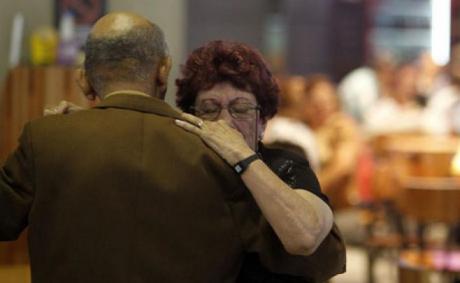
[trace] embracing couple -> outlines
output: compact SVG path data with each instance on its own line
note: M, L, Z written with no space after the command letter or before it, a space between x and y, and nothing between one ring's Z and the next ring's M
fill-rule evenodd
M260 141L267 121L276 113L279 89L277 83L258 52L241 43L213 41L193 51L183 67L182 77L176 81L178 87L177 104L183 113L177 111L164 102L171 62L163 34L159 27L140 16L128 13L111 13L100 19L93 27L86 43L84 68L80 72L78 82L87 98L99 100L94 108L77 111L69 104L62 104L55 114L30 122L24 127L18 148L9 157L0 171L0 240L14 240L28 226L32 283L99 282L321 282L345 270L345 252L343 242L333 222L332 212L316 178L307 161L293 153L264 146Z

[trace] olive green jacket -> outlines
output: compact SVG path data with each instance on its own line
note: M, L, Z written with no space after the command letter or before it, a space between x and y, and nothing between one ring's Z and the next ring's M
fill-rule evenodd
M275 272L285 272L324 280L331 272L317 274L308 268L312 259L287 255L273 232L266 233L265 222L253 200L235 173L197 137L174 125L174 120L180 114L159 99L122 94L109 97L93 109L78 112L73 114L45 117L29 123L24 128L18 149L9 157L0 172L0 240L15 240L27 225L33 283L96 282L214 282L235 282L245 251L258 253L263 264ZM328 237L334 247L320 254L330 260L337 251L337 238Z

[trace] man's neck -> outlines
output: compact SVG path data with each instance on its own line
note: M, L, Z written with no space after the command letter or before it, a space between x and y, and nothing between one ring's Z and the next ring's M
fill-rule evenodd
M125 89L127 90L121 90L113 91L109 93L105 94L103 99L106 99L112 96L119 95L135 95L137 96L152 97L144 92L139 91L135 90Z
M110 82L112 83L108 83L100 90L99 95L104 98L108 96L107 95L115 93L124 93L129 92L138 93L142 93L149 96L155 96L155 86L141 83L117 82Z

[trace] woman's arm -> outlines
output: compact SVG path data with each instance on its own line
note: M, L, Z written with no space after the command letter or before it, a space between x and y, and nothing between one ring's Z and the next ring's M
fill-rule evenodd
M298 255L309 255L313 253L329 232L332 227L333 218L331 210L327 204L313 193L300 189L293 190L271 171L269 167L261 160L257 160L251 164L247 170L241 176L243 181L255 199L262 212L282 242L287 252Z
M332 212L328 205L315 195L305 190L293 190L276 175L271 170L262 160L255 160L241 176L242 180L255 199L263 214L278 236L287 252L297 255L309 255L313 253L332 228L333 219ZM177 120L176 124L185 129L200 136L203 140L207 144L232 166L238 162L254 153L248 146L240 133L222 121L213 122L209 121L202 123L200 119L192 115L182 114L186 122Z

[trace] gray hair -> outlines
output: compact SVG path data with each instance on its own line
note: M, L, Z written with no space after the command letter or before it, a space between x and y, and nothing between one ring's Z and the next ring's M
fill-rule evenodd
M168 56L168 48L162 30L154 24L136 27L125 33L119 35L95 36L90 35L87 40L85 48L85 68L87 77L94 90L99 93L109 84L113 82L120 82L139 83L151 85L151 74L156 70L158 62Z

